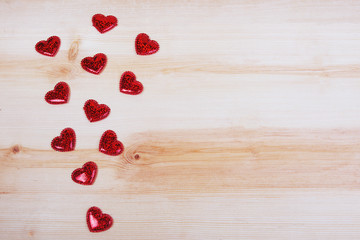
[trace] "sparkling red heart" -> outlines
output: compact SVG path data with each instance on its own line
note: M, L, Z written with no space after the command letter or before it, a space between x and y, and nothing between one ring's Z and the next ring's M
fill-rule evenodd
M120 79L119 88L120 86L120 92L127 94L134 95L140 94L143 90L143 86L142 83L136 80L136 77L134 73L130 71L127 71L123 73Z
M97 53L99 54L94 55L94 57L84 57L86 58L82 59L81 64L82 68L88 72L95 74L99 74L103 71L105 67L107 62L107 58L105 54L101 53Z
M113 156L116 156L122 153L124 149L123 145L118 139L117 141L117 136L115 132L111 130L108 130L104 132L100 140L99 147L99 151L105 154Z
M139 33L141 34L138 34L135 40L135 45L136 53L139 55L150 55L156 53L159 49L159 45L155 40L151 40L148 35L144 33Z
M92 185L94 182L96 178L97 172L97 165L93 162L90 161L90 162L85 163L82 167L82 168L75 169L72 173L71 177L73 181L79 184L86 185Z
M102 14L95 14L92 18L92 22L94 27L101 33L104 33L112 29L117 26L117 18L111 15L105 16Z
M100 121L101 120L107 117L110 113L110 109L107 105L103 104L98 104L98 102L96 100L90 99L86 101L83 108L85 112L86 116L90 122Z
M55 105L60 104L64 104L68 102L69 100L70 93L70 89L68 84L64 82L60 82L55 85L54 90L48 91L45 96L45 100L50 104L54 104Z
M66 128L62 130L61 134L53 139L51 143L51 147L55 150L57 151L64 152L72 151L75 149L76 141L76 136L75 131L71 128Z
M41 54L47 56L54 57L57 53L60 47L61 43L61 41L59 37L57 36L52 36L45 40L39 41L35 46L35 50Z
M93 206L94 207L89 208L86 215L86 219L88 227L90 232L101 232L107 230L112 226L113 222L113 221L112 217L108 214L102 213L101 209L97 207Z

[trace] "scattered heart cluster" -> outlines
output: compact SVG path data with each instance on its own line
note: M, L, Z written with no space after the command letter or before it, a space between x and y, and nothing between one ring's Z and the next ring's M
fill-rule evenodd
M94 206L88 209L86 216L87 224L90 232L100 232L108 229L113 225L113 220L111 216L103 213L98 207ZM116 157L124 151L124 145L118 140L115 132L111 130L107 130L102 134L99 144L99 152ZM72 180L76 183L84 185L92 185L96 179L98 168L95 162L86 162L82 167L74 170L71 176ZM51 143L51 147L55 150L61 152L75 151L76 137L75 131L71 128L66 128L61 131L60 136L55 137ZM95 99L90 99L85 102L83 109L87 118L91 122L97 122L109 116L111 108L104 104L99 104ZM143 90L143 86L141 82L137 81L134 73L130 71L126 71L120 76L119 88L120 92L126 94L135 95L140 94ZM55 85L54 89L46 93L45 98L46 102L54 105L68 103L70 96L70 88L68 84L64 82L60 82ZM100 74L106 66L107 60L107 56L103 53L98 53L91 57L86 57L82 59L81 64L82 68L86 71L93 74ZM144 33L139 33L135 40L135 50L138 55L150 55L156 53L159 49L159 44L155 41L150 39L148 35ZM50 36L47 40L39 41L35 46L36 51L46 56L54 57L60 49L61 41L58 36ZM111 15L107 16L100 14L95 14L92 18L93 26L102 34L116 27L117 25L117 18Z

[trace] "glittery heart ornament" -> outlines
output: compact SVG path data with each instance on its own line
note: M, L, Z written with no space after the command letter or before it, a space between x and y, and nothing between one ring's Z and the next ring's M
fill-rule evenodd
M94 74L100 74L103 70L105 67L107 62L107 58L105 54L101 53L97 53L99 54L94 55L94 57L87 57L83 59L82 58L81 64L82 68L87 71Z
M80 168L76 169L73 171L71 176L73 181L79 184L86 185L91 185L94 183L97 173L97 166L93 161L92 163L91 161L86 163Z
M120 92L127 94L134 95L140 94L143 90L143 86L141 82L137 81L136 82L136 77L134 73L130 71L127 71L123 73L120 79Z
M102 14L95 14L92 18L92 22L94 27L101 33L104 33L112 29L117 26L117 18L111 15L105 16Z
M55 104L53 105L60 104L64 104L68 102L70 93L70 89L68 84L64 82L60 82L55 85L54 90L52 90L46 93L45 98L46 102L47 102L50 104Z
M117 140L117 136L115 132L111 130L108 130L104 132L101 138L99 145L99 151L105 154L113 156L116 156L122 153L124 149L123 144L119 141Z
M135 45L136 53L139 55L150 55L156 53L159 49L159 44L155 41L150 39L148 35L144 33L139 33L141 34L138 34L135 41Z
M53 139L51 143L51 146L54 150L58 151L63 152L71 151L75 149L76 139L75 131L71 128L66 128L62 130L61 134Z
M110 109L107 105L103 104L98 104L98 102L92 99L88 100L87 100L83 108L85 112L86 116L90 122L100 121L101 120L107 117L110 113Z
M112 226L113 222L113 220L111 216L107 214L102 213L102 212L98 207L92 206L94 207L89 208L87 212L86 219L88 227L90 232L101 232L107 230Z
M60 47L61 42L59 37L55 36L52 36L47 39L48 40L39 41L35 46L35 50L41 54L45 55L46 56L54 57L57 53Z

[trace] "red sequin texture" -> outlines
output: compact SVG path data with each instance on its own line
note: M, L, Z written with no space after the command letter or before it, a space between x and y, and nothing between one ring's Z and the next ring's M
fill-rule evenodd
M60 47L61 42L59 37L55 36L52 36L47 39L48 40L39 41L35 46L35 50L41 54L45 55L46 56L54 57L57 53Z
M45 98L46 102L47 102L50 104L55 104L53 105L60 104L64 104L68 102L69 100L70 93L70 89L68 84L64 82L60 82L58 83L57 83L53 90L50 91L46 93Z
M102 213L102 212L99 208L94 206L89 209L88 209L86 217L87 224L90 232L101 232L107 230L112 226L113 222L113 220L111 216L107 214Z
M150 55L156 53L159 49L159 44L155 41L150 39L148 35L144 33L139 33L141 34L138 34L135 40L135 45L136 53L139 55Z
M94 182L96 178L97 172L97 165L93 162L87 162L80 168L76 169L73 171L71 176L73 181L79 184L86 185L92 185Z
M113 156L116 156L122 153L124 149L123 144L119 141L117 140L117 136L115 132L111 130L108 130L104 132L101 138L99 145L99 151L105 154Z
M87 71L94 74L100 74L103 70L105 67L107 62L107 58L105 54L101 53L97 53L99 54L94 55L94 57L87 57L83 59L82 58L81 64L82 68Z
M136 80L136 77L134 73L130 71L127 71L123 73L120 79L120 92L127 94L134 95L140 94L143 90L143 86L142 83Z
M117 26L117 18L111 15L105 16L101 14L95 14L92 18L92 22L94 27L101 33L104 33L112 29Z
M51 143L51 147L55 150L57 151L64 152L71 151L75 149L76 140L76 136L75 131L71 128L66 128L62 130L61 134L53 139Z
M98 104L98 102L92 99L86 101L83 108L85 112L86 116L90 122L100 121L101 120L107 117L110 113L110 109L107 105L103 104Z

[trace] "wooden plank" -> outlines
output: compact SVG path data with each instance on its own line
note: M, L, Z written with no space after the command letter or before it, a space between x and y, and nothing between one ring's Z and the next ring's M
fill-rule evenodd
M359 169L360 143L359 109L360 3L356 1L291 1L285 0L257 1L195 1L92 1L19 1L0 2L0 105L0 225L0 239L257 239L359 239L360 213ZM85 219L86 210L93 205L112 215L115 221L114 226L106 232L95 234L88 232ZM105 156L97 151L101 134L108 129L114 130L125 145L125 153L118 157ZM94 186L81 186L72 182L70 173L87 161L95 161L99 167L99 174ZM76 151L59 154L50 148L50 142L65 127L74 127L77 137ZM84 102L91 98L110 105L111 115L101 122L89 123L82 110ZM44 101L44 96L58 81L66 81L71 87L70 103L62 106L51 106ZM118 86L120 75L127 70L133 71L144 86L144 92L136 97L120 94ZM137 56L134 49L134 38L143 31L160 43L160 51L152 56ZM97 76L84 72L80 65L81 58L104 52L110 59L103 73ZM62 41L61 49L55 58L44 57L34 51L35 43L52 35L58 35ZM91 16L96 13L113 14L119 19L119 26L105 34L100 34L91 26Z
M85 212L91 205L100 205L114 217L116 223L113 228L97 238L130 237L134 239L197 239L208 238L212 239L301 238L339 238L356 239L359 233L359 200L358 181L359 167L358 161L360 137L359 131L316 131L300 132L281 129L275 131L267 129L252 130L219 129L211 131L195 131L157 132L135 135L128 139L126 151L121 157L108 157L94 150L81 150L70 153L56 153L49 151L28 149L17 145L1 151L1 198L2 226L7 227L3 237L32 237L40 239L50 236L63 239L75 236L82 238L94 237L85 229ZM74 184L70 177L72 170L91 160L99 164L99 174L95 186L87 187Z

